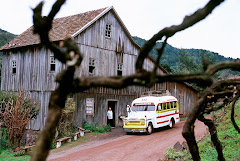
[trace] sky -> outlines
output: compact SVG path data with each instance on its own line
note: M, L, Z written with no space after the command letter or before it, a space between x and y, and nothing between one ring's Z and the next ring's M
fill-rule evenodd
M83 1L79 0L67 0L67 1L56 16L57 17L62 17L75 14L106 7L113 6L132 36L137 36L147 40L163 28L180 24L185 16L191 14L198 9L201 8L208 3L208 0L87 0ZM226 57L240 58L240 46L239 42L240 36L240 0L227 0L219 6L205 19L192 27L178 33L168 39L168 43L173 46L178 48L199 49L206 49L217 53ZM5 1L1 0L0 5L0 28L14 34L20 34L32 25L32 9L42 0L7 0ZM55 0L45 0L43 11L43 15L47 15L51 8L51 7Z

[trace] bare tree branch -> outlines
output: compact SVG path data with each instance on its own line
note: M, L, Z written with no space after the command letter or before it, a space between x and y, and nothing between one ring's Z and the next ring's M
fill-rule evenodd
M221 161L225 161L225 158L224 158L222 150L223 150L221 143L218 138L217 134L217 130L212 120L204 118L204 116L202 115L197 118L204 123L204 124L208 126L211 137L211 141L212 141L217 151L218 155L218 160Z
M183 132L182 133L187 142L189 147L191 147L190 150L193 160L200 160L199 152L198 149L196 141L194 135L194 125L196 118L197 118L203 115L203 112L207 106L207 102L208 103L213 101L212 98L214 95L215 94L219 94L216 98L222 97L226 97L223 95L228 93L230 92L220 92L218 91L224 90L224 86L227 86L232 85L238 82L240 80L238 79L232 79L230 80L223 80L216 82L206 89L198 100L193 109L189 115L187 120L183 128ZM215 125L213 125L208 121L205 123L212 127ZM216 147L217 149L217 151L221 151L223 149L221 147ZM229 93L232 95L233 95L234 91L233 90ZM222 158L220 153L219 152L220 158ZM216 144L216 146L217 146L220 144ZM212 109L208 110L211 111L211 110Z
M236 123L234 117L234 112L235 114L234 110L236 103L240 96L240 94L238 94L235 99L232 105L231 116L231 120L233 125L236 130L236 132L237 130L239 134L240 133L240 129Z
M215 65L211 64L213 65L209 65L207 71L206 69L206 73L210 74L208 75L213 75L217 72L223 69L227 69L240 70L240 62L238 61L234 61L236 62L222 62Z
M43 3L40 3L34 10L34 17L33 15L34 23L34 32L40 35L41 42L53 52L55 57L62 62L67 64L67 69L63 71L58 75L57 80L60 83L57 89L51 93L51 97L50 98L48 114L44 129L41 132L38 137L34 151L31 158L31 161L36 161L45 160L48 155L54 137L56 132L56 128L59 122L61 116L62 110L65 106L65 102L73 87L72 84L74 76L75 68L81 64L82 58L81 54L77 46L73 40L67 35L66 39L60 47L57 46L49 40L48 34L51 28L52 21L54 17L61 7L65 0L58 0L54 5L51 12L50 11L49 17L41 17L41 12Z

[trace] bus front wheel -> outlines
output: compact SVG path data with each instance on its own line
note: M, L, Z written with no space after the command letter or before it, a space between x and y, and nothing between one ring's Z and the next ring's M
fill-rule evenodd
M147 129L147 134L150 135L153 131L153 127L151 123L149 123L147 128L146 131Z

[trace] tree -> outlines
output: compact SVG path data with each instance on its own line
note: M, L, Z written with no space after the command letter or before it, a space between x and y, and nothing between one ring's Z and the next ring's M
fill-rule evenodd
M12 98L7 96L8 100L2 100L1 103L1 107L2 107L1 111L5 111L0 113L2 116L1 118L4 122L7 129L8 135L9 140L13 147L18 147L20 146L20 142L23 136L26 129L26 126L30 119L36 118L38 111L36 107L36 103L35 103L31 100L29 95L27 95L27 93L23 91L19 91L17 96L16 97L13 93Z
M194 57L189 54L188 52L183 49L181 49L178 57L180 62L176 65L178 65L178 72L176 73L191 73L200 72L201 66L198 66Z
M212 141L218 153L218 160L225 160L222 151L222 147L220 142L218 139L216 129L214 123L210 120L204 118L204 114L213 111L224 108L224 105L234 102L240 97L240 78L226 80L216 81L213 79L213 75L218 71L224 69L232 69L240 71L240 64L238 61L234 62L224 62L213 65L209 63L203 63L203 69L200 73L184 74L156 74L157 68L168 39L176 33L194 25L198 22L202 20L212 12L212 11L225 0L210 0L204 8L198 10L190 16L186 16L181 24L164 28L154 35L141 49L136 62L136 73L130 76L102 77L74 78L75 67L76 68L81 65L82 57L77 46L69 35L68 35L60 47L50 41L48 35L51 28L52 20L66 0L57 0L48 16L42 17L41 15L43 3L40 3L34 10L33 23L34 21L34 33L39 34L42 44L51 50L56 58L63 63L67 65L66 69L64 70L58 75L56 80L59 84L56 90L51 93L48 116L45 125L38 138L34 152L31 159L32 161L41 160L45 160L49 152L51 144L55 134L57 125L61 116L62 110L64 108L67 97L70 93L74 93L81 92L90 88L102 86L110 88L118 89L133 85L145 86L150 87L156 83L161 83L166 81L185 82L195 83L199 85L206 86L206 90L202 94L193 108L192 112L189 115L183 129L183 135L186 140L190 150L193 160L197 161L200 160L199 152L194 133L194 124L197 118L208 126ZM143 63L150 51L159 39L164 42L161 48L157 50L158 54L155 66L152 72L148 72L143 69ZM223 104L219 106L213 106L219 99L223 99Z

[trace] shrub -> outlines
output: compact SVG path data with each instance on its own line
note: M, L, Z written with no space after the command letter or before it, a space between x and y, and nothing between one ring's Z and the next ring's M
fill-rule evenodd
M104 126L105 131L110 132L111 132L112 128L108 123L106 126Z
M89 130L93 132L97 132L101 133L110 132L111 130L111 126L109 125L103 126L99 126L99 124L94 122L90 124L86 121L83 121L83 128L87 130Z
M172 148L169 148L165 154L166 155L168 156L168 159L173 159L177 158L181 156L180 153L175 150L171 147Z
M1 150L5 150L9 148L10 147L10 143L8 137L7 129L5 127L1 127L0 136L0 148Z
M9 91L6 92L0 91L0 113L2 113L3 114L5 111L7 103L11 100L12 105L15 106L17 102L17 97L20 93L22 93L19 99L24 105L22 108L26 109L30 109L30 112L28 117L31 119L33 119L37 117L39 111L39 107L40 107L38 103L31 100L29 95L30 94L24 91L19 91L17 96L17 92ZM3 121L3 116L4 115L0 115L0 121Z
M37 104L30 99L29 93L28 93L24 91L19 91L17 96L13 93L2 93L0 94L1 98L1 110L0 115L1 113L1 118L4 122L7 130L8 136L8 138L11 144L14 148L20 146L20 141L26 129L26 126L30 119L32 119L36 117L38 112Z
M57 143L53 142L51 144L51 149L55 149L56 148L56 144Z
M58 138L60 138L66 136L71 136L72 134L73 133L77 131L78 129L74 127L73 123L73 119L75 108L75 103L73 99L72 98L68 98L66 102L65 107L63 110L61 118L57 128L58 134Z
M21 150L17 152L14 154L15 157L20 156L24 156L25 155L25 151Z

